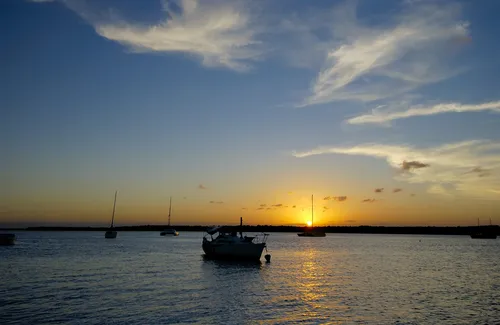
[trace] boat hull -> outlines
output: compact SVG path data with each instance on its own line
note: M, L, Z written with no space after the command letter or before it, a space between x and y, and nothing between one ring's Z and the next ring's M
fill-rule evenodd
M472 234L469 236L473 239L496 239L497 237L497 235L493 234Z
M327 235L323 232L305 232L297 234L300 237L324 237Z
M13 245L15 244L16 236L13 234L0 234L0 245L4 246L8 246Z
M177 236L180 234L177 231L173 230L165 230L160 233L160 236Z
M202 246L203 250L208 258L220 259L243 260L260 260L263 251L266 245L265 243L240 244L214 244L210 242L204 242Z
M105 238L110 239L116 238L117 236L117 231L111 230L107 230L105 234Z

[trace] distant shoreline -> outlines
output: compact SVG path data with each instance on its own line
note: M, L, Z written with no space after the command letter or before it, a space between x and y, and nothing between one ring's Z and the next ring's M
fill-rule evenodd
M322 230L327 233L346 233L369 234L404 234L427 235L469 235L475 232L487 230L500 235L500 226L496 225L490 226L416 226L412 227L406 226L338 226L316 227L314 229ZM83 231L106 231L108 227L63 227L41 226L39 227L9 228L0 228L0 230L9 231ZM242 227L242 231L247 232L302 232L306 227L288 226L276 226L262 225L252 226L246 225ZM124 226L114 227L118 231L155 231L159 232L168 226L162 225L144 225L140 226ZM176 225L173 227L178 231L204 231L209 227L200 225L196 226ZM236 226L227 226L231 228Z

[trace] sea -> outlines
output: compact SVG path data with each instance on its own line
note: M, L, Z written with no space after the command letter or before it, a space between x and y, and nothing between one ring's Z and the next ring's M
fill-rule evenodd
M500 324L500 240L472 239L464 236L329 234L323 238L298 237L295 233L270 233L267 243L271 260L268 264L262 255L262 263L223 262L204 259L201 245L203 232L181 232L179 237L162 237L156 232L119 232L117 239L104 239L104 232L41 232L19 231L16 246L0 246L0 324L15 324Z

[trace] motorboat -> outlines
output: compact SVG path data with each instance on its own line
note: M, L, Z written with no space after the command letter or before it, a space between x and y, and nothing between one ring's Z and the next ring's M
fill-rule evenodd
M240 217L240 230L239 235L235 227L214 227L207 230L202 242L202 247L207 258L238 260L260 260L263 250L267 250L266 241L269 234L264 234L253 236L244 236L241 230L242 220ZM270 262L270 255L266 253L265 259Z

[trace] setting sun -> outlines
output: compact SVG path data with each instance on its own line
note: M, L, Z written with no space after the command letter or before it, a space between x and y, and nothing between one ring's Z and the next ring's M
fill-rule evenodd
M307 221L307 223L306 223L309 228L312 224L312 222L311 221Z

